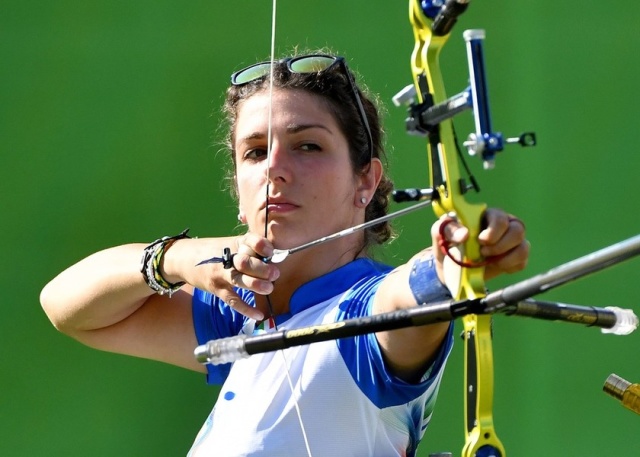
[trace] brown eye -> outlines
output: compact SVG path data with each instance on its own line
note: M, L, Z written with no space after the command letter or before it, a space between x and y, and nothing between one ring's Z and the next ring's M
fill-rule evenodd
M310 152L314 152L321 151L322 149L318 144L312 143L303 143L299 148L304 151Z
M267 150L263 148L254 148L245 152L243 156L244 159L249 160L259 160L265 158L267 155Z

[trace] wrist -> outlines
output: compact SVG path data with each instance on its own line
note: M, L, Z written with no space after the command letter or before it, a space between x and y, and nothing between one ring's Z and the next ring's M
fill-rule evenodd
M166 236L157 240L150 244L144 249L140 267L140 271L145 281L150 288L161 295L167 294L169 297L186 283L183 281L172 282L163 276L161 266L163 265L164 255L171 247L177 241L188 237L188 228L179 234L171 237Z
M185 282L185 278L182 273L183 269L181 265L185 262L180 260L185 258L184 250L185 246L191 239L183 239L175 240L171 245L166 248L164 253L158 266L158 270L161 276L169 283L176 283Z
M441 280L438 268L438 263L432 254L428 254L425 256L421 256L414 259L409 276L409 283L410 289L416 301L419 305L451 299L451 295L448 289Z

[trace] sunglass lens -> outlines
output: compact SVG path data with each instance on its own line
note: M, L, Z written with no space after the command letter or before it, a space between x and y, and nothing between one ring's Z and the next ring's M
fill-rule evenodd
M245 84L263 77L269 73L270 69L270 63L259 63L233 74L232 77L232 84L236 85L240 85Z
M322 71L330 67L336 60L336 58L329 56L307 56L292 60L289 65L290 71L297 73L314 73Z

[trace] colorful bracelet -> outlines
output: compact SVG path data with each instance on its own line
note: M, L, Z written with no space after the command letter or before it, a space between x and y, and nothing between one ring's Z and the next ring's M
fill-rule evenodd
M189 230L188 228L178 235L170 237L166 236L157 240L145 247L142 258L140 270L148 286L160 295L166 294L170 297L185 284L185 282L169 283L162 275L160 271L161 262L165 253L176 241L186 238L191 238L187 235Z

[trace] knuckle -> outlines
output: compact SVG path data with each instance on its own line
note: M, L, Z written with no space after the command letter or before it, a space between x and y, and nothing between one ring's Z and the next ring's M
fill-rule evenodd
M523 238L526 231L525 225L524 224L520 219L513 217L509 217L508 222L509 226L509 230Z
M227 305L233 309L237 309L239 307L240 303L240 302L237 298L232 296L229 296L222 300L227 304Z
M245 271L249 269L251 265L251 257L247 255L236 255L234 259L234 268L237 270L241 271ZM233 272L232 275L233 277Z
M224 302L234 309L239 307L243 303L241 299L232 289L229 289L220 294L219 293L219 298Z

